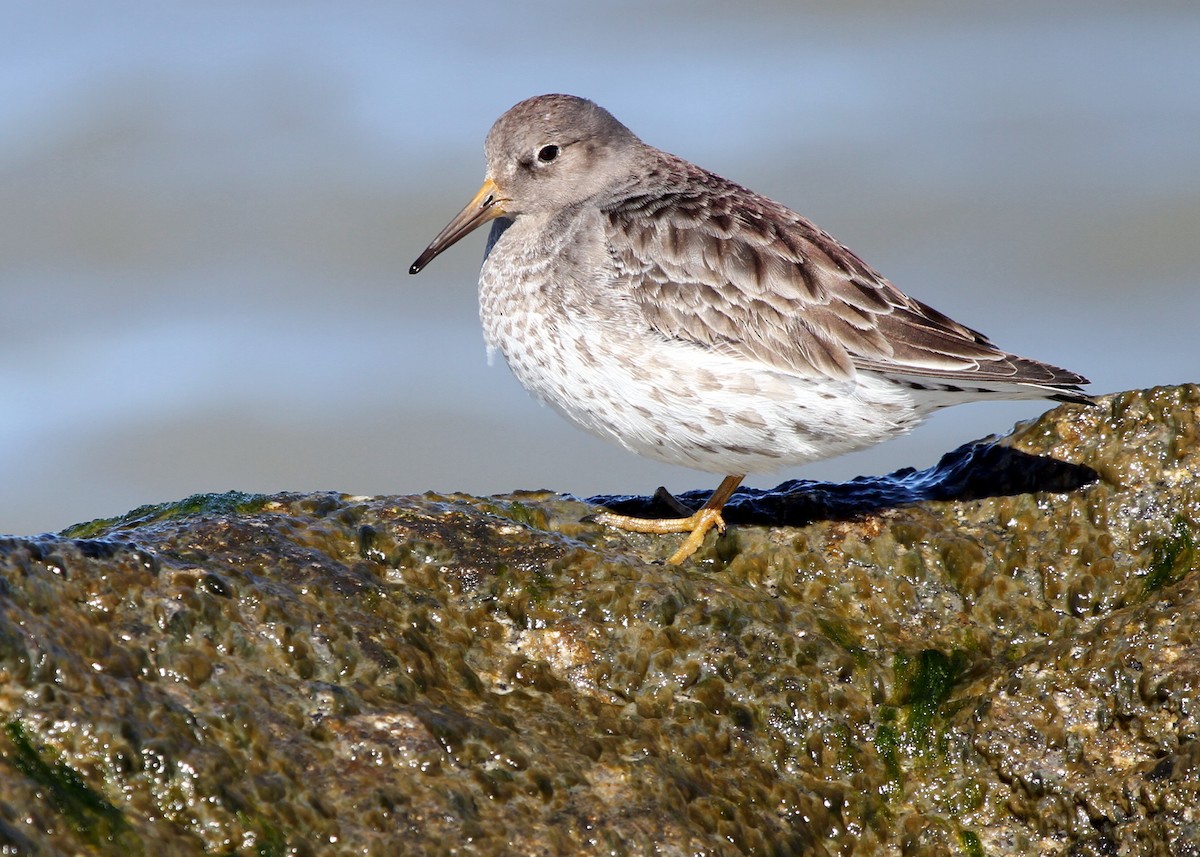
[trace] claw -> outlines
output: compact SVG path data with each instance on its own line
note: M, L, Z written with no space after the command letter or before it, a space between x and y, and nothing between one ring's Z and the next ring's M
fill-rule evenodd
M583 520L633 532L658 534L677 533L689 533L679 549L668 559L668 564L677 565L683 563L701 547L708 532L715 528L720 535L727 529L721 511L744 477L733 475L725 478L703 508L686 517L650 519L621 515L610 512L602 512L586 516Z

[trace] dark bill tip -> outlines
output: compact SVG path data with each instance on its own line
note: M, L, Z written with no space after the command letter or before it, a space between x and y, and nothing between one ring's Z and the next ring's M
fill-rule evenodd
M409 268L409 274L417 274L436 256L479 226L504 214L503 208L497 204L497 188L494 182L488 178L484 183L480 190L467 206L453 218Z

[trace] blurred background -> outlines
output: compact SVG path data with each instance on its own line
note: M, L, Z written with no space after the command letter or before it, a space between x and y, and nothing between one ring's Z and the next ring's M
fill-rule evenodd
M472 236L413 278L405 270L437 231L474 193L483 177L482 140L493 119L518 100L541 92L564 91L596 99L646 140L769 195L812 217L908 292L1016 351L1090 375L1094 393L1200 380L1200 3L956 2L640 3L138 2L0 3L0 461L0 533L32 534L204 491L335 490L356 493L495 492L544 487L581 496L715 487L716 477L643 461L576 430L526 396L501 362L488 367L477 318L475 283L485 235ZM943 452L1041 413L1043 403L970 404L939 415L913 435L846 458L747 481L765 487L789 477L837 479L933 463Z

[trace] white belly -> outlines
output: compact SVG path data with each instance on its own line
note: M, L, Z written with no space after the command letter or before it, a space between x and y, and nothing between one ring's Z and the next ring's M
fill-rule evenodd
M901 386L862 373L852 382L820 381L789 375L740 357L725 355L684 342L664 340L649 332L634 336L618 334L577 313L551 316L522 307L483 319L488 342L502 352L516 377L528 391L581 428L648 458L721 474L760 473L837 455L874 444L913 428L925 414Z

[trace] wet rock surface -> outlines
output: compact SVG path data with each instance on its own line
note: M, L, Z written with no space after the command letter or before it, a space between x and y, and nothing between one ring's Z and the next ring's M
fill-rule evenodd
M764 496L740 495L730 529L681 570L661 565L678 537L631 536L579 522L594 506L547 494L357 498L338 495L207 495L73 528L58 536L0 539L0 849L11 854L572 854L1200 854L1200 387L1184 386L1107 396L1098 407L1062 406L1000 440L951 453L942 471L832 486L808 483Z

